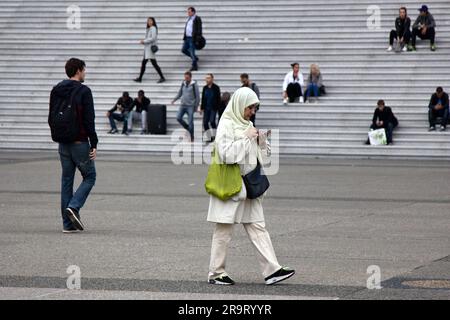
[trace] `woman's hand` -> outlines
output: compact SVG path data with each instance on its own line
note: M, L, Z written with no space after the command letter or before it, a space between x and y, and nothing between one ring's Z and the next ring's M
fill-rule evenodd
M252 127L248 129L245 133L246 136L251 140L252 140L258 137L258 130L256 128Z

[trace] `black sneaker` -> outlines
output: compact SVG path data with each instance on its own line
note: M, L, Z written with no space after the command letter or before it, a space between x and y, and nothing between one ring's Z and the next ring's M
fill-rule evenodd
M73 227L69 229L63 229L63 231L61 231L65 234L78 233L82 230L79 230L77 229Z
M156 82L158 83L162 83L166 81L166 79L165 78L161 78Z
M214 279L209 279L209 284L220 285L234 285L235 283L229 276L225 275L222 275Z
M289 278L295 274L295 270L290 269L285 267L283 267L273 274L266 278L265 277L265 281L266 285L272 285L276 283L280 282Z
M107 133L110 134L114 134L118 133L118 130L116 129L112 129Z
M190 69L190 71L198 71L198 66L192 66Z
M446 131L446 127L442 125L441 124L440 130L441 132Z
M143 81L141 80L143 79L138 78L134 79L135 82L139 82L139 83Z
M72 208L67 208L66 211L66 213L74 226L77 230L81 230L82 231L84 230L84 226L79 217L78 211Z
M430 126L429 130L427 131L435 131L436 129L436 127L434 126Z

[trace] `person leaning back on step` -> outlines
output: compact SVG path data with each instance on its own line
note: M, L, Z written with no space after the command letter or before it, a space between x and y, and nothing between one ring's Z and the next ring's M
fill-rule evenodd
M48 122L50 126L53 140L59 143L59 153L62 170L61 183L61 212L63 223L63 233L71 233L83 231L85 227L81 221L80 210L84 205L96 181L96 172L94 160L96 159L98 139L95 128L95 114L93 97L90 88L82 84L85 78L86 70L85 62L76 58L71 58L66 62L65 69L68 79L61 82L52 89L50 96ZM74 177L78 167L83 179L75 193L73 192Z

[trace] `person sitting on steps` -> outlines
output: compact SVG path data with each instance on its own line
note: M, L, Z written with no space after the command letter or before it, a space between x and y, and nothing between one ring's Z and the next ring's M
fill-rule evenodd
M424 5L419 9L420 13L414 24L413 23L412 40L411 46L408 51L416 51L416 38L418 35L421 40L430 39L430 47L431 51L436 51L435 40L435 30L436 24L434 18L428 10L428 6Z
M396 18L395 23L395 30L391 30L389 42L389 46L387 49L388 52L392 51L393 49L394 40L396 39L397 43L401 46L403 52L407 51L407 47L409 44L411 37L411 30L410 32L411 20L407 15L407 11L406 7L401 7L399 10L399 17Z
M440 117L441 121L440 131L445 131L448 122L449 116L449 98L448 94L444 91L442 87L438 87L435 92L431 97L429 105L429 120L430 126L429 131L433 131L436 130L436 126L437 118Z

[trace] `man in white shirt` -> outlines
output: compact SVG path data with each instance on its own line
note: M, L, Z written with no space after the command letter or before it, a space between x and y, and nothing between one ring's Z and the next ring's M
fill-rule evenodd
M198 58L195 53L195 42L196 38L202 35L202 23L200 17L196 16L196 11L194 7L188 7L187 13L189 18L186 24L184 34L184 39L183 37L184 43L182 49L182 53L186 55L192 59L192 66L190 71L198 71Z

